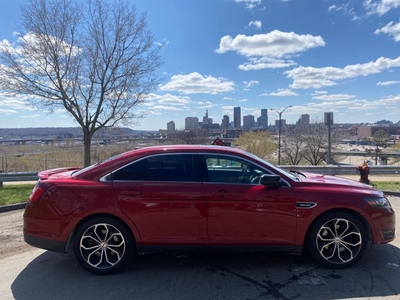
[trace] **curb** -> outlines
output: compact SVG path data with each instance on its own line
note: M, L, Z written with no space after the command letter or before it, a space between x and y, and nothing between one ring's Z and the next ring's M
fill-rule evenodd
M388 191L381 191L386 195L400 197L400 192Z
M15 210L24 209L26 207L26 203L18 203L20 204L15 204L0 206L0 213L5 212L13 211Z

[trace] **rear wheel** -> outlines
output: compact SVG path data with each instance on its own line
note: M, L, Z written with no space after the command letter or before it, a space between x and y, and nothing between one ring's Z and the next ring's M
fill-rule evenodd
M111 274L119 270L127 264L133 256L134 250L134 243L131 233L123 223L114 219L107 217L97 217L84 222L78 229L74 236L73 251L78 262L82 267L90 272L101 275Z
M313 225L309 233L307 240L307 244L312 257L321 265L325 267L339 269L348 267L359 261L365 253L368 241L368 237L367 230L362 222L358 218L351 214L346 212L332 212L320 217Z

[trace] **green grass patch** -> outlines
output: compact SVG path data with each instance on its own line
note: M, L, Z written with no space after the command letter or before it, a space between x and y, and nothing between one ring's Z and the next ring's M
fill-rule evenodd
M380 190L389 191L400 192L400 181L377 181L369 183L375 188Z
M18 185L5 185L1 188L0 189L0 205L4 205L20 203L27 202L27 201L32 190L34 186L34 184L22 184Z

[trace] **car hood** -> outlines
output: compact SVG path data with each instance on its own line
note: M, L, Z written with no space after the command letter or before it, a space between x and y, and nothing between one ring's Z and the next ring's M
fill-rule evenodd
M367 184L344 178L329 175L317 174L314 173L300 172L307 178L301 181L301 182L308 185L329 186L337 186L350 187L367 190L373 191L377 190L371 186Z

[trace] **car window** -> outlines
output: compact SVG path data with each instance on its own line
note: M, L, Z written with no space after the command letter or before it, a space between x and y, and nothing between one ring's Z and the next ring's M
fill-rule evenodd
M131 164L113 173L112 179L125 181L136 180L159 181L195 181L193 157L192 155L163 155L146 158Z
M266 174L270 174L269 172L261 168L250 162L233 157L210 155L206 155L205 158L207 169L209 182L236 183L242 183L255 184L259 183L261 175Z

